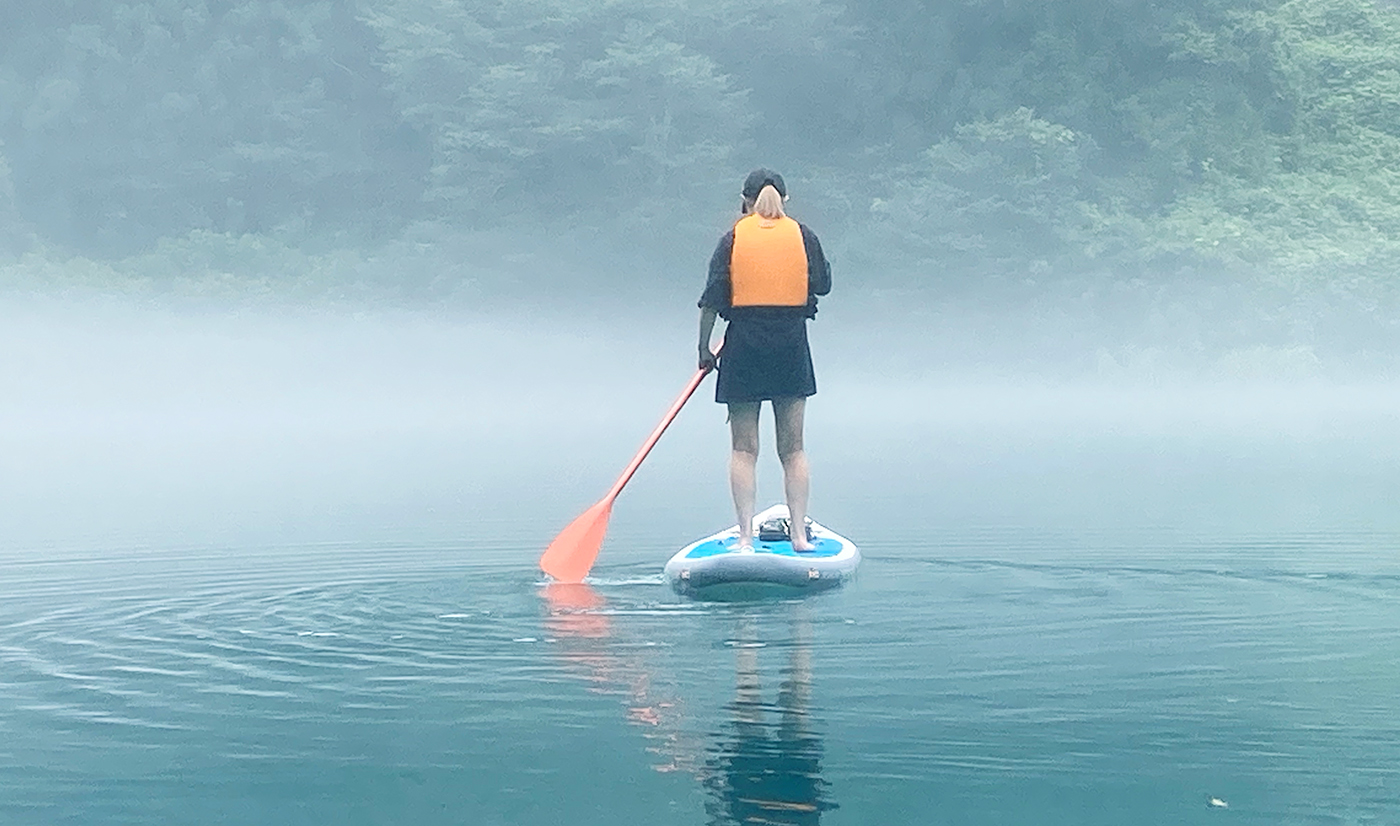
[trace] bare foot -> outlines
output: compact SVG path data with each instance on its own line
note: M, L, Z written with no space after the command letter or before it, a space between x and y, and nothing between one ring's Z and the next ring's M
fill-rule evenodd
M816 547L810 537L809 529L805 524L801 527L794 531L790 525L788 533L793 550L798 553L815 551Z

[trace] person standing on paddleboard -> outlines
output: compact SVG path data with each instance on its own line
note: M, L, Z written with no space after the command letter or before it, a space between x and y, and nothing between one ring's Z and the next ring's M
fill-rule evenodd
M777 453L782 463L792 545L797 552L814 549L804 530L809 487L809 471L803 443L805 399L817 392L805 323L816 315L817 296L827 295L831 285L830 269L815 233L785 214L786 186L780 174L760 167L749 174L742 187L742 215L732 229L722 237L710 261L708 280L700 301L699 368L717 367L716 402L728 405L732 444L730 478L738 519L740 547L752 547L761 402L770 401L774 412ZM717 315L728 321L719 360L710 351L710 340Z

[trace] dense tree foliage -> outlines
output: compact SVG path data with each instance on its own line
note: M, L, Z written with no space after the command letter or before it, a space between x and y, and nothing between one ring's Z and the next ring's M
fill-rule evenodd
M398 139L400 120L374 66L377 44L356 18L339 3L238 2L53 3L18 0L7 13L21 16L22 25L4 28L5 128L25 210L49 237L80 248L109 253L147 246L160 236L197 229L260 233L310 221L323 231L350 222L373 223L417 202L417 161Z
M14 194L10 170L3 151L3 143L0 143L0 244L6 247L15 248L20 246L19 240L16 236L19 231L19 219L14 198Z
M382 0L359 3L258 0L8 0L0 14L0 240L30 282L64 270L54 262L80 255L92 272L160 280L197 270L201 277L348 289L393 284L367 262L412 253L402 284L435 293L476 282L521 244L576 251L580 239L689 274L698 271L717 228L732 211L737 179L752 165L775 165L789 176L800 213L822 233L848 280L962 294L988 283L1166 283L1193 272L1287 294L1342 294L1380 314L1400 263L1400 18L1395 7L1366 0L957 0L933 5L920 0L709 0Z

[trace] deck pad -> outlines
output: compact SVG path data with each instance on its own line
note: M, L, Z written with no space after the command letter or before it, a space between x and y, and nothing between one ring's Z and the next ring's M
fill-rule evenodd
M789 540L775 541L754 540L752 553L765 553L800 558L815 558L837 556L844 546L841 542L827 538L813 538L815 549L810 552L795 552ZM737 536L708 540L695 547L686 554L686 558L693 559L705 558L728 553L737 555Z

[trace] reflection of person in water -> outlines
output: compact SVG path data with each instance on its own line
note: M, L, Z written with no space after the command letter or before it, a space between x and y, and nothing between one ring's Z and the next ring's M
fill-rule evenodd
M732 732L721 739L707 765L706 785L714 795L707 809L716 826L735 824L771 824L816 826L823 811L837 807L822 797L826 784L820 777L821 740L811 731L808 709L811 686L810 624L804 616L795 623L795 637L779 691L776 720L768 719L772 707L762 703L757 645L752 642L753 626L746 620L736 651L736 696L730 707Z

